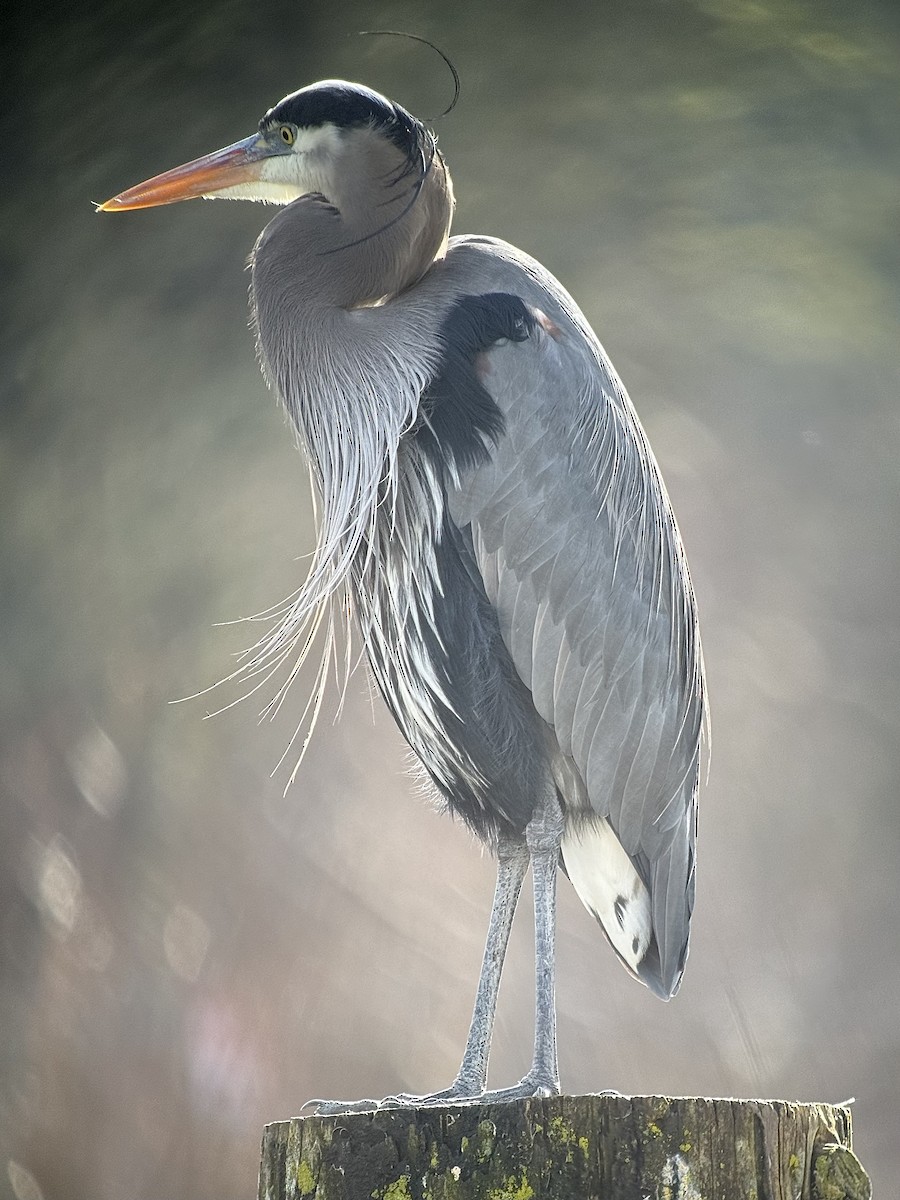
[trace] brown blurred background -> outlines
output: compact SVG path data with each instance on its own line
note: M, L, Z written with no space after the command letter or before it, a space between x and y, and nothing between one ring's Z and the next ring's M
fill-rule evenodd
M20 8L4 44L0 506L0 1196L26 1200L226 1200L253 1195L260 1129L315 1095L348 1097L444 1086L455 1072L465 1037L493 882L493 866L461 828L435 813L410 775L402 743L358 672L339 725L327 708L296 783L283 798L287 769L269 778L306 700L301 679L276 724L255 724L266 693L204 722L236 689L171 705L228 673L259 625L215 626L266 608L297 587L313 537L304 465L256 369L246 321L246 256L267 215L259 206L197 203L125 216L95 216L90 202L252 131L261 113L285 92L327 75L363 80L426 116L446 106L452 83L434 55L410 42L349 37L358 28L403 28L435 39L456 61L464 86L458 108L437 126L460 197L455 230L499 234L536 255L568 285L604 340L644 419L678 511L700 600L712 706L713 769L702 799L699 893L691 960L680 996L666 1007L628 978L565 882L561 890L559 999L561 1064L565 1089L751 1095L838 1101L855 1095L856 1146L878 1187L900 1176L900 881L899 357L900 10L893 0L652 0L570 4L217 2ZM504 982L491 1079L515 1080L529 1062L532 1021L531 931L524 905Z

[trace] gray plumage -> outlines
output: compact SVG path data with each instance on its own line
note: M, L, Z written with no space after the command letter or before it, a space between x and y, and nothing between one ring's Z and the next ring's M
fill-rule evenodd
M550 318L560 334L543 333L523 345L496 348L487 385L506 419L506 432L489 460L450 496L451 510L459 524L471 524L477 560L512 658L556 744L549 743L554 775L569 814L593 813L606 818L650 887L660 964L642 964L652 989L667 996L676 989L684 962L692 903L696 792L703 704L702 669L693 595L677 527L652 453L623 387L580 312L551 276L511 247L476 239L454 239L449 256L468 280L513 291Z
M329 81L291 95L264 116L257 136L124 193L103 207L124 208L205 194L287 202L262 233L253 253L251 296L262 368L291 416L310 466L319 505L319 543L307 580L246 667L263 675L304 659L325 635L317 709L338 623L351 611L378 686L411 746L445 800L499 853L498 886L473 1021L460 1075L451 1087L426 1099L436 1103L483 1096L501 962L522 878L530 859L535 884L537 999L535 1061L525 1080L497 1097L558 1091L553 990L553 919L558 861L630 970L664 999L675 993L684 969L693 901L697 793L704 698L702 661L693 593L675 519L645 433L604 351L570 296L537 262L505 243L484 237L448 237L453 201L449 175L429 131L404 110L360 86Z

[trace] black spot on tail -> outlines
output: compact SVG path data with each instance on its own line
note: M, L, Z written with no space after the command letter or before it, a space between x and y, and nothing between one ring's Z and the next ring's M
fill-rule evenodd
M624 923L625 913L627 906L627 902L625 896L619 895L614 902L614 910L617 921L621 929L624 931Z

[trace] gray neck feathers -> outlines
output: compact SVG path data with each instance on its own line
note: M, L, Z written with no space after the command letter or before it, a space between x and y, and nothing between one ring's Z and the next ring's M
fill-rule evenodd
M352 166L342 173L338 162L332 196L304 196L277 214L261 235L253 253L251 294L260 359L267 378L284 403L308 460L320 506L318 543L307 579L246 667L255 672L275 669L283 660L305 659L317 631L326 630L320 684L334 646L335 600L342 619L348 608L347 582L354 565L358 573L371 558L374 529L402 503L398 469L401 437L415 420L421 394L437 367L439 313L429 312L427 303L401 293L420 279L445 251L453 203L449 177L438 155L416 201L405 215L394 221L411 199L422 168L401 175L402 157L393 145L367 129L348 134L360 140L341 159Z

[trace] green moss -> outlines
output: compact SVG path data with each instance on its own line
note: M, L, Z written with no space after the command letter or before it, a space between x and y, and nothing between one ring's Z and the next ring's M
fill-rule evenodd
M695 1136L686 1125L681 1132L682 1139L678 1148L682 1154L688 1154L692 1149Z
M788 1172L793 1193L799 1196L803 1190L805 1178L805 1162L798 1154L793 1152L789 1155L788 1166Z
M481 1163L487 1162L492 1156L496 1140L496 1127L491 1120L483 1120L477 1125L474 1153L476 1160Z
M556 1139L565 1144L572 1144L576 1142L577 1136L573 1127L570 1123L566 1122L562 1116L556 1116L550 1119L550 1129L551 1133Z
M307 1162L301 1159L297 1166L296 1173L296 1181L297 1187L301 1196L312 1195L316 1189L316 1180L312 1170Z
M815 1159L813 1172L816 1195L822 1200L871 1200L871 1184L864 1170L853 1152L841 1145L830 1144L821 1148Z
M579 1137L572 1125L561 1116L554 1116L550 1121L547 1135L549 1140L555 1143L566 1151L566 1163L574 1162L574 1151L576 1147L580 1150L586 1161L589 1156L589 1146L588 1139L584 1136Z
M373 1200L411 1200L411 1194L409 1190L410 1175L402 1175L395 1181L385 1187L387 1188L377 1190L371 1193Z
M528 1182L526 1173L523 1171L519 1179L514 1176L508 1176L503 1187L490 1189L486 1200L532 1200L535 1194L533 1189Z

